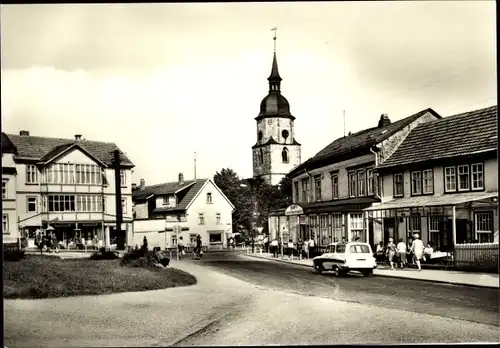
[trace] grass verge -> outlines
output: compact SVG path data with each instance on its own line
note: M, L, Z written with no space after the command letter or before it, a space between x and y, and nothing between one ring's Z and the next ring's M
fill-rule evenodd
M51 298L71 296L108 294L124 292L153 290L192 285L196 284L197 280L193 275L174 268L135 268L123 267L119 265L119 260L102 260L96 261L87 259L63 260L58 258L35 255L27 255L23 260L16 262L3 261L4 279L4 299L13 299L17 298L28 299Z

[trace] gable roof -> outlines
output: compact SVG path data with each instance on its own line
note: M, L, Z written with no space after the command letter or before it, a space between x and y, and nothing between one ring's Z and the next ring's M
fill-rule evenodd
M201 190L209 179L198 179L196 180L192 180L191 185L185 186L181 189L176 191L177 192L184 191L182 196L178 198L179 200L178 204L174 207L159 207L154 210L154 212L182 211L186 210L195 197ZM152 194L156 196L160 194ZM170 182L166 184L171 184Z
M326 160L333 161L341 156L359 156L359 152L367 151L373 146L381 142L402 129L425 114L430 113L436 117L441 118L432 108L428 108L417 113L383 127L372 127L344 137L338 138L320 151L314 156L292 170L288 175L295 173L299 170L304 169L318 162Z
M115 143L86 140L80 140L56 138L46 137L17 135L11 134L7 134L8 137L16 147L18 152L17 157L37 160L41 160L45 156L59 146L76 144L100 161L109 166L112 166L113 152L115 150L120 150L122 161L121 165L133 167L133 163L128 158L119 148Z
M159 184L147 186L142 189L140 188L135 189L132 193L132 197L134 201L142 201L147 199L152 196L159 196L164 195L173 194L182 190L194 184L196 180L185 180L181 186L178 181Z
M200 189L193 197L191 201L186 207L186 209L187 209L200 193L207 184L208 186L208 183L211 183L212 185L220 194L229 204L234 211L235 207L233 204L227 197L223 192L215 183L215 182L210 179L208 179L205 183Z
M65 144L54 147L53 149L40 159L41 162L48 163L67 152L68 152L72 149L77 148L97 162L104 166L106 166L107 165L91 154L83 148L77 143L67 143L69 144Z
M2 132L1 135L1 149L2 153L7 153L16 154L17 152L17 150L15 146L12 142L4 132Z
M493 106L446 117L435 121L421 124L414 128L403 142L398 148L379 168L385 168L408 164L440 159L474 154L479 152L496 151L498 143L497 106Z

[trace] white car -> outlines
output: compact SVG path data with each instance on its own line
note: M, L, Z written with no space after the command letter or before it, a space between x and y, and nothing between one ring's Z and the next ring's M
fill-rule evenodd
M365 276L369 276L373 274L373 269L377 268L376 260L373 255L371 247L368 243L358 242L350 242L346 243L332 243L328 245L325 253L320 256L313 258L313 266L316 271L320 273L324 271L333 271L336 276L346 275L349 271L357 271L361 273Z

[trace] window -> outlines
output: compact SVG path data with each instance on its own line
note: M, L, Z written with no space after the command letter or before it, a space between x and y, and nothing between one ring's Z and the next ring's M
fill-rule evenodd
M475 229L477 240L481 243L488 243L493 242L493 212L476 212L475 215Z
M332 199L338 199L339 197L339 191L338 178L338 174L333 174L331 175L332 185Z
M430 216L429 219L429 231L432 232L438 232L440 231L439 226L440 228L441 217L439 216Z
M483 164L481 163L471 164L471 178L472 184L471 186L472 190L480 190L484 188L483 168Z
M284 163L288 163L289 161L288 150L285 146L285 148L283 148L282 153L282 162Z
M295 182L294 183L294 203L298 203L299 201L299 182L297 181Z
M216 213L216 224L219 225L221 224L221 215L220 213Z
M162 205L169 205L169 198L168 196L164 196L162 199Z
M301 184L302 182L302 202L307 203L309 202L309 194L308 179L302 179Z
M5 180L3 180L2 183L2 199L7 199L8 197L7 185L7 181Z
M46 183L63 184L83 184L102 185L102 170L99 166L82 164L69 164L54 164L44 169Z
M461 191L465 190L469 190L470 186L469 185L469 166L467 165L459 165L458 168L458 190Z
M366 173L367 173L367 195L370 196L374 195L374 174L372 169L368 169Z
M348 174L349 182L349 197L356 197L356 174L354 173L350 173Z
M315 182L315 200L317 201L321 201L321 175L319 175L314 178Z
M4 234L9 233L9 225L8 216L7 214L3 214L3 223L2 228L3 226L3 232Z
M26 168L26 183L29 184L34 184L38 183L38 180L37 169L35 165L27 165Z
M445 170L445 192L452 192L456 191L456 176L455 167L446 167Z
M414 195L419 195L422 193L421 180L421 171L411 172L411 194Z
M172 235L171 240L171 245L173 246L177 246L177 237L176 235Z
M212 202L212 195L209 191L206 195L207 203L211 204Z
M362 171L358 171L357 175L358 185L358 196L361 197L365 196L366 194L366 186L365 188L366 180L365 176L366 174L364 170Z
M209 242L212 243L221 243L222 241L222 234L220 233L210 233Z
M259 151L259 162L262 166L263 162L263 156L264 158L263 154L263 150L261 148Z
M37 212L37 197L27 197L27 211L30 212Z
M409 231L413 233L416 233L421 231L421 219L420 214L414 214L416 215L411 215L409 219Z
M352 253L357 253L370 254L370 249L368 245L360 244L350 245L349 252Z
M75 212L75 195L48 195L48 212Z
M199 224L202 225L204 224L204 215L203 213L199 213L198 216Z
M76 200L77 212L100 212L104 211L104 206L105 198L99 195L77 195Z
M336 247L336 253L345 253L346 245L347 244L338 244Z
M342 214L333 214L332 216L332 220L333 234L334 240L339 241L341 240L343 234L342 227Z
M441 248L440 233L440 226L442 222L442 217L440 216L430 216L428 217L429 225L429 230L430 234L428 240L429 238L429 242L432 242L433 246L436 250Z
M127 213L127 200L124 198L123 197L121 201L122 205L122 213L125 214Z
M127 185L126 180L126 174L125 170L121 169L123 170L120 170L120 184L121 186L125 186Z
M195 246L196 244L196 239L197 235L195 234L190 234L190 244L191 246Z
M428 170L423 170L422 174L423 192L425 194L432 194L434 190L433 185L433 170L431 169L426 169Z
M350 214L350 222L351 240L362 237L363 227L363 217L362 213L354 213Z
M328 227L329 223L329 215L320 215L319 220L320 218L320 232L319 230L320 238L320 245L328 245L331 241L330 239Z

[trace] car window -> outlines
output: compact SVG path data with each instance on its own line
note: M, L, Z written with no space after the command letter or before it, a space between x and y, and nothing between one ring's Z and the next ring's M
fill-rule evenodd
M351 245L349 249L350 253L370 253L370 250L368 245L357 244L355 245Z
M340 244L336 246L336 252L339 253L345 253L346 247L346 245L344 244Z
M326 252L329 253L334 253L335 251L335 246L331 245L329 247L328 245Z

